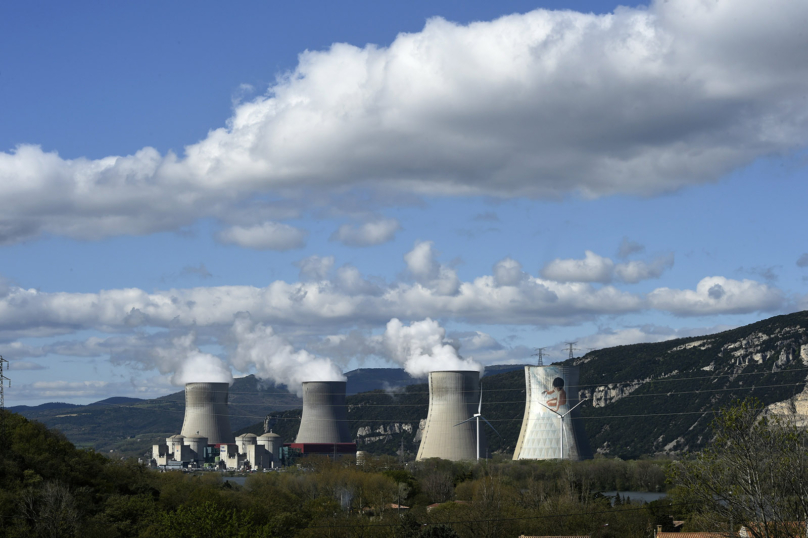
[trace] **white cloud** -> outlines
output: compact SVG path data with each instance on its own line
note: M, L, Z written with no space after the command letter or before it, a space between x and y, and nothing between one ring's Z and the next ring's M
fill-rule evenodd
M339 290L344 293L350 295L368 295L377 296L382 294L383 290L381 286L363 277L358 269L353 266L347 265L339 268L336 273L334 283Z
M418 283L441 295L453 295L457 293L460 283L455 270L438 263L436 254L432 241L417 241L413 249L404 256L407 267L410 273Z
M88 381L39 381L14 387L13 399L25 400L30 399L54 399L103 398L108 396L108 392L109 382L98 380L90 380Z
M736 314L763 311L772 311L785 305L785 298L780 290L766 284L746 279L739 281L718 276L701 279L695 290L683 290L660 288L649 293L648 298L651 307L684 316L720 314Z
M223 230L217 234L217 238L221 243L232 244L251 249L284 251L304 247L308 232L283 223L265 222L260 225L246 227L240 226L233 226Z
M808 137L808 117L803 100L808 88L808 69L801 51L808 49L808 34L803 29L808 3L785 0L766 2L704 2L700 0L653 1L648 8L620 8L606 15L540 10L462 26L438 18L429 20L422 32L400 33L388 47L335 44L326 50L302 52L296 69L282 76L263 96L236 104L226 126L211 130L205 140L186 147L183 155L161 154L149 146L129 155L95 159L65 159L34 146L21 146L9 153L0 153L0 196L6 204L0 223L0 242L9 243L49 233L87 239L123 234L143 234L176 229L208 216L226 223L246 205L271 206L263 201L268 193L304 204L300 192L311 187L332 193L359 186L379 191L445 195L558 197L571 192L593 197L622 193L652 195L711 181L766 155L778 155L804 146ZM284 249L302 245L301 231L265 229L265 215L222 232L223 240L253 248Z
M381 244L390 241L394 238L395 234L401 227L399 223L396 219L383 219L365 223L359 226L354 226L347 224L341 225L337 231L331 236L331 240L336 240L348 246L352 246L361 247Z
M608 283L616 279L626 283L635 283L645 280L660 277L664 271L672 267L674 262L674 257L672 253L658 256L649 262L638 260L634 260L616 264L609 258L602 257L591 251L586 250L584 259L557 259L550 262L541 270L541 275L545 278L559 282L591 282Z
M527 279L528 275L522 270L522 266L519 262L508 257L494 264L493 272L494 280L498 286L514 286L518 285Z
M516 286L501 286L492 275L480 276L469 282L458 282L455 294L446 294L439 284L433 287L417 283L372 284L353 268L338 272L335 280L295 283L276 281L263 288L248 286L214 286L147 292L136 288L107 290L96 293L51 293L13 287L8 295L0 299L0 324L7 334L55 334L82 330L129 331L142 327L178 328L183 327L229 327L239 312L249 312L256 322L317 331L385 323L392 318L407 319L444 318L489 324L567 325L603 316L642 311L649 308L681 315L725 314L777 310L787 304L780 289L749 280L735 281L720 276L703 279L694 290L657 289L648 294L629 293L610 285L596 287L583 282L557 282L528 276ZM141 343L125 339L116 344L119 349L170 346L167 342ZM91 351L96 354L110 353L107 347L96 344ZM61 351L66 352L71 346L64 344Z
M598 333L577 339L576 345L582 350L579 355L583 355L589 351L612 347L642 343L651 343L695 336L707 335L734 329L734 326L721 325L709 327L704 327L673 329L669 327L649 325L634 327L628 327L620 329L602 328Z
M301 280L314 281L326 280L330 271L334 267L335 260L333 256L329 256L321 257L316 255L312 255L297 262L294 264L301 270L299 275Z
M542 277L559 282L594 282L607 283L611 281L613 276L614 264L611 260L600 256L591 251L586 250L584 259L557 259L550 262L541 270Z
M332 335L354 329L371 330L395 318L406 322L430 318L491 325L567 326L624 314L657 311L686 316L780 311L794 306L778 288L752 280L738 281L719 276L702 279L694 290L660 287L648 293L628 292L610 284L596 285L585 282L563 282L534 277L522 271L520 263L508 257L495 264L491 275L481 275L469 281L461 281L456 273L437 262L432 242L420 242L404 258L413 281L388 282L363 276L357 268L347 265L333 271L334 261L332 257L310 257L300 262L302 282L274 281L264 287L242 286L216 286L147 291L135 288L103 290L96 293L45 292L13 286L0 299L0 337L0 351L19 360L53 354L86 357L110 356L115 364L130 364L142 369L158 368L161 374L182 376L179 367L197 356L202 362L213 360L198 348L218 343L239 316L248 315L253 322L301 336ZM56 341L55 335L70 335L84 331L100 331L114 336ZM20 339L32 336L53 338L47 344L31 345ZM187 339L188 330L199 336L200 343Z
M636 260L618 264L614 268L615 275L624 282L629 283L636 283L647 279L658 278L662 275L664 271L674 266L674 255L671 253L654 258L650 263L640 260Z

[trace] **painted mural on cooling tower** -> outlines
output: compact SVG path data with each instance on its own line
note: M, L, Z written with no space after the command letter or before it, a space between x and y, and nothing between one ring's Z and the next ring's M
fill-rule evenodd
M591 458L591 452L580 415L581 406L575 407L580 401L578 397L578 380L579 374L578 367L549 365L549 366L525 366L526 388L526 404L522 427L514 454L514 459L565 459L578 460Z

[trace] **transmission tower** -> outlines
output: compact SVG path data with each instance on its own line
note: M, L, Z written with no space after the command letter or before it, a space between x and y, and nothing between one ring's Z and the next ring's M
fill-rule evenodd
M8 364L7 360L0 356L0 443L2 446L6 446L5 417L6 414L4 402L4 385L7 380L10 388L10 379L4 375L4 363Z
M575 347L574 347L577 342L565 342L566 345L569 346L569 359L573 359L574 357L574 351L580 349Z
M543 360L546 355L543 353L546 348L535 348L535 353L530 356L536 356L537 358L537 364L538 366L542 366L544 365Z

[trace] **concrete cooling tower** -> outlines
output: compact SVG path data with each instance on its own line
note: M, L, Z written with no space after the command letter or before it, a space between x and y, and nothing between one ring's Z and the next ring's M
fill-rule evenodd
M346 381L311 381L302 383L303 391L303 407L300 427L295 444L342 444L353 443L349 430L346 403Z
M526 401L524 417L513 459L559 459L580 460L592 458L592 454L580 415L579 396L579 367L554 365L546 366L525 366L526 392Z
M454 461L467 460L475 460L477 455L477 437L476 424L472 421L457 425L475 414L479 403L479 386L480 374L476 371L436 371L429 374L429 403L428 414L422 436L421 444L416 459L421 460L435 457ZM480 430L480 452L483 457L486 453L484 432Z
M186 437L206 437L209 444L226 444L235 442L229 421L228 399L229 383L187 383L185 389L186 403L184 420L181 433Z

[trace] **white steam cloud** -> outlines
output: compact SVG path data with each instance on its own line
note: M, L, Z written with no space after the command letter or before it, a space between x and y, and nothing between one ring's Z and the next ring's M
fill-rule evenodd
M395 318L388 322L383 338L383 345L389 357L404 367L405 371L413 377L423 377L432 371L459 370L472 370L483 371L483 366L471 359L465 359L459 356L457 349L445 341L445 331L438 323L429 318L422 321L413 322L408 326L403 325L399 319Z
M302 381L342 381L346 379L341 370L331 359L316 356L304 350L297 350L285 339L275 333L271 326L254 322L248 315L240 314L236 319L231 330L232 335L237 343L235 351L231 357L232 364L242 372L255 368L257 377L288 386L289 390L302 396Z
M172 384L179 385L195 382L226 382L232 384L233 378L228 366L219 357L201 351L196 345L196 333L192 331L185 335L172 339L172 347L158 347L154 349L157 366L161 373L173 373L171 380Z

